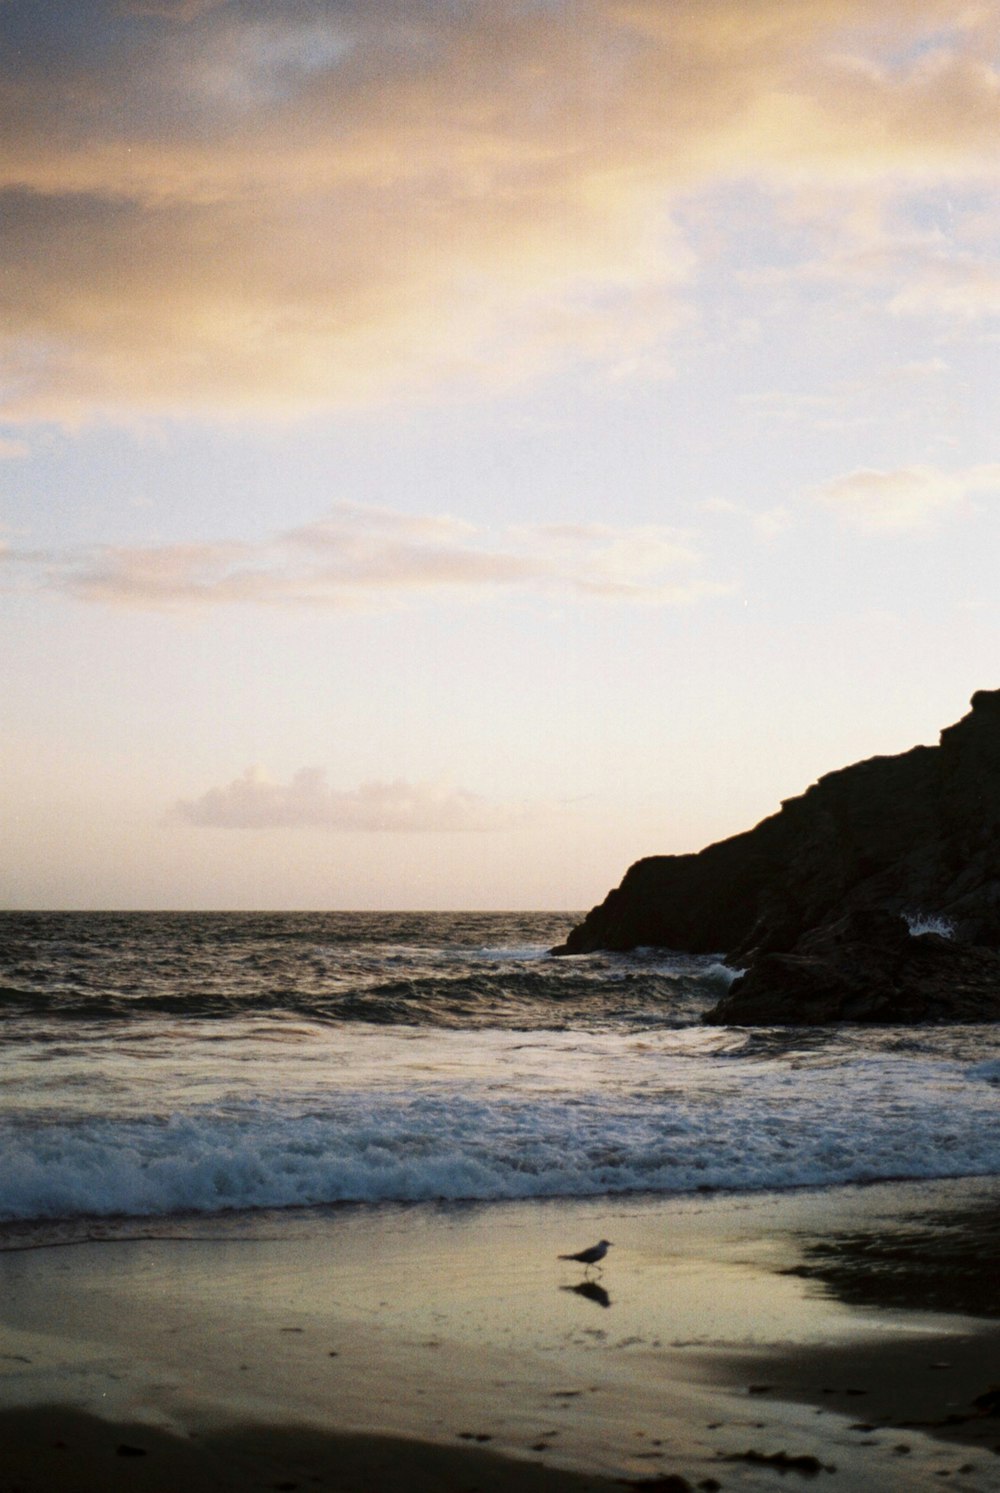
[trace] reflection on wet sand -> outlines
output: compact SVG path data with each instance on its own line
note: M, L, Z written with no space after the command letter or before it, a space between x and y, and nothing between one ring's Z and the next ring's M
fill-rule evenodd
M595 1282L589 1280L585 1280L575 1285L565 1285L560 1287L561 1290L579 1295L605 1308L611 1307L611 1299L606 1289Z
M882 1218L875 1225L802 1241L803 1259L784 1272L822 1283L832 1294L849 1305L954 1313L979 1317L1000 1317L1000 1277L995 1264L1000 1255L1000 1202L990 1197L965 1208L914 1213L894 1226Z

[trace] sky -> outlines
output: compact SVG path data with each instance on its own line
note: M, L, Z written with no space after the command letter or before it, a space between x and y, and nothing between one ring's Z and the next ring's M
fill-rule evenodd
M750 827L830 769L935 739L980 688L1000 687L1000 378L1000 0L327 0L0 0L0 906L11 908L589 908L644 854L687 852Z

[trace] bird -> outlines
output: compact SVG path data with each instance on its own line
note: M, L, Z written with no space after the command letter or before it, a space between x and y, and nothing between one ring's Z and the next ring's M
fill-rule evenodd
M576 1253L560 1254L558 1259L578 1262L588 1267L595 1265L604 1258L612 1242L602 1238L597 1244Z

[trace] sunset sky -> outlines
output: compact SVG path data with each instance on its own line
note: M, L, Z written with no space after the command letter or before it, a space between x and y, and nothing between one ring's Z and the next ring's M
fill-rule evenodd
M936 739L978 688L1000 687L1000 0L159 0L0 0L0 605L3 609L0 906L28 908L587 908L642 854L691 850L752 825L829 768Z

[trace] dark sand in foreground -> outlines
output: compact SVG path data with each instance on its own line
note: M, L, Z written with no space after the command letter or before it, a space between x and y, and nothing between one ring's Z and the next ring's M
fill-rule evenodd
M368 1208L145 1225L148 1236L17 1249L34 1241L8 1234L0 1261L0 1493L68 1493L124 1488L139 1493L201 1493L202 1489L482 1490L582 1490L644 1483L661 1488L911 1490L954 1484L973 1493L998 1493L1000 1483L1000 1305L996 1270L1000 1185L973 1181L732 1197ZM554 1256L605 1235L615 1242L602 1274L592 1281Z

